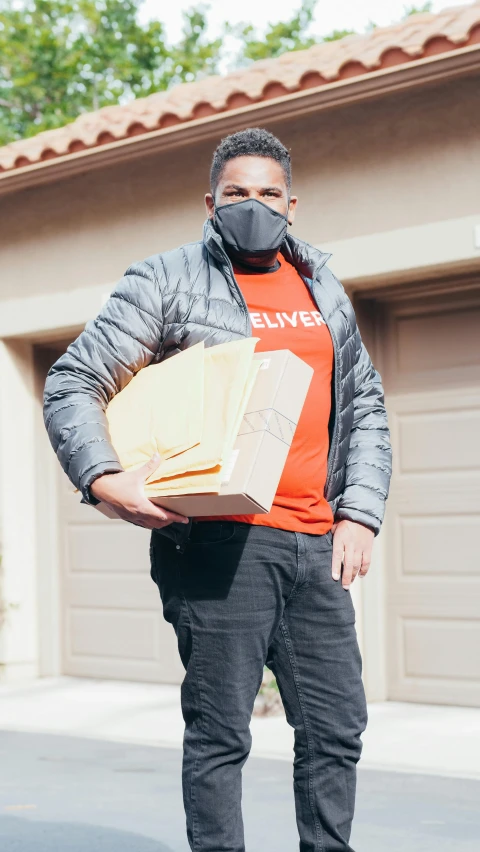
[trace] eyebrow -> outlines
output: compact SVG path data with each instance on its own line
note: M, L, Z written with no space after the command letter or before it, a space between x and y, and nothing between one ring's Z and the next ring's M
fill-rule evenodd
M233 184L234 183L225 185L223 192L227 190L232 189L243 191L247 191L247 187L241 185ZM261 192L274 191L282 193L282 188L277 186L268 186L266 187L262 187Z

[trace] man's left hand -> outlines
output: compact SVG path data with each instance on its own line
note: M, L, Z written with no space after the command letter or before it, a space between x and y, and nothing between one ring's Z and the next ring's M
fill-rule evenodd
M348 591L357 574L363 578L367 573L370 566L374 536L374 532L368 527L360 523L347 520L342 520L332 526L333 539L332 576L334 580L339 580L342 575L342 587Z

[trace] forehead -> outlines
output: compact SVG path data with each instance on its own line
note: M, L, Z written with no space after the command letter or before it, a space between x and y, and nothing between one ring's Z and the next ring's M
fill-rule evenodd
M227 161L220 176L219 185L224 186L231 183L247 188L256 188L276 186L286 188L285 174L281 165L276 161L268 157L250 156L239 156Z

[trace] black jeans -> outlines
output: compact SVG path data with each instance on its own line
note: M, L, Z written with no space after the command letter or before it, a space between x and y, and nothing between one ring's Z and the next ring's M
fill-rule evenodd
M294 793L301 852L353 852L349 842L355 800L356 766L361 754L361 735L367 723L366 701L361 676L362 665L355 629L355 616L351 596L331 575L332 533L316 536L233 522L194 522L189 543L182 554L170 540L154 532L151 538L152 576L160 590L165 618L174 625L186 675L182 685L182 709L185 722L183 784L188 839L193 852L245 852L241 804L241 772L252 745L249 724L265 663L275 673L289 723L295 730L294 771Z

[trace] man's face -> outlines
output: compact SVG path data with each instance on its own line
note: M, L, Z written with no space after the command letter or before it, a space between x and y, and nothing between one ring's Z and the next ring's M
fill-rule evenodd
M288 190L283 169L279 163L272 159L266 157L246 156L240 156L226 162L215 192L215 198L209 192L205 197L208 218L213 219L216 206L221 206L250 199L255 199L271 207L278 212L288 217L289 224L293 223L297 201L296 197L288 198Z

